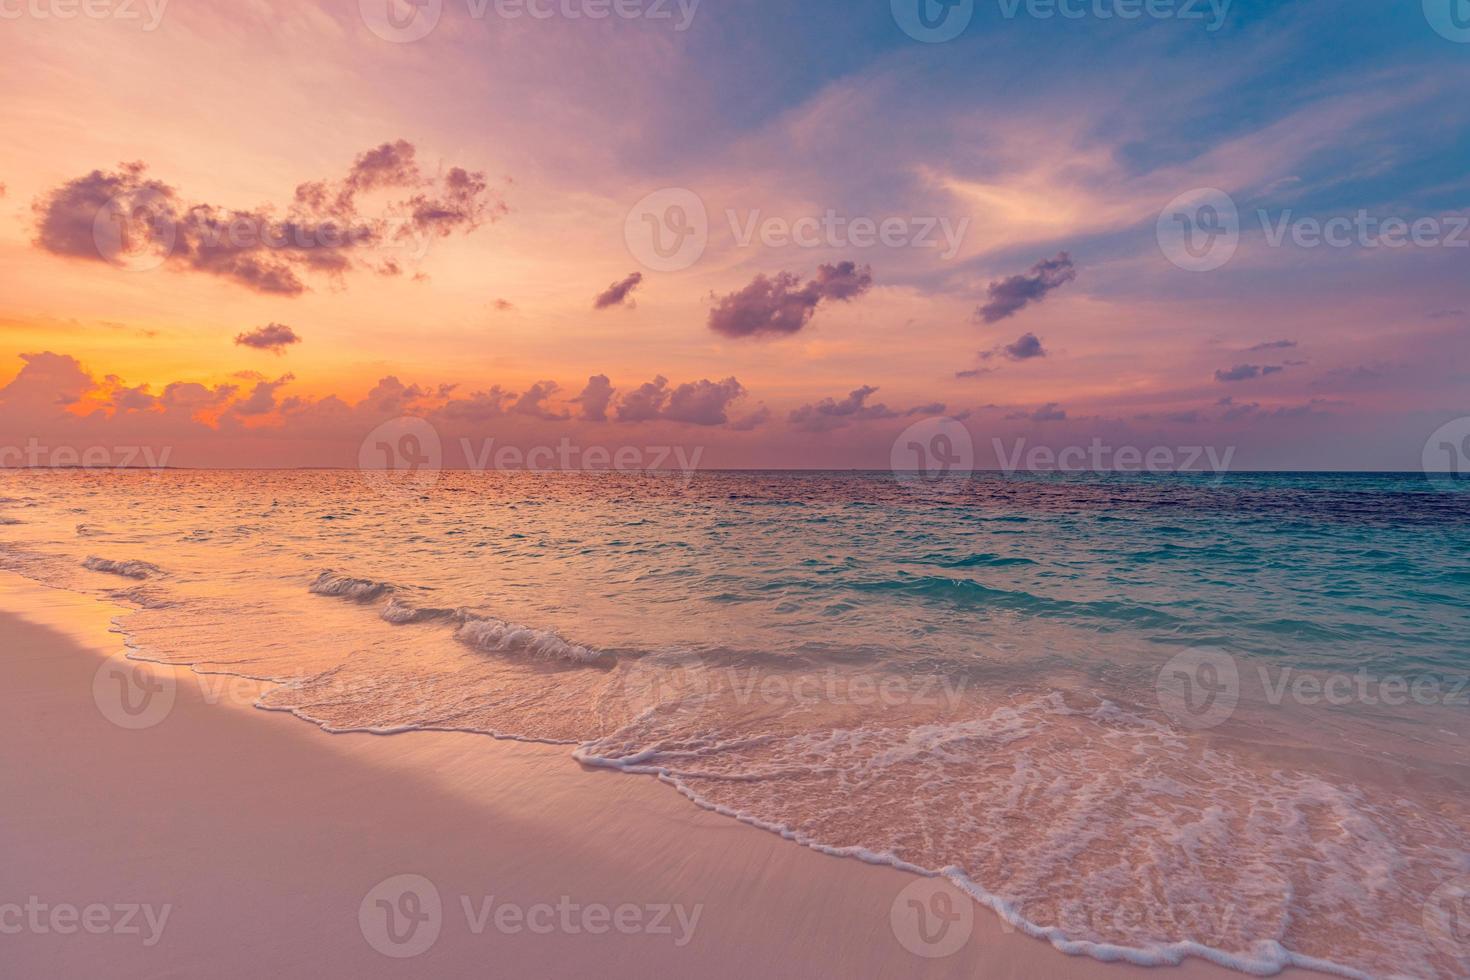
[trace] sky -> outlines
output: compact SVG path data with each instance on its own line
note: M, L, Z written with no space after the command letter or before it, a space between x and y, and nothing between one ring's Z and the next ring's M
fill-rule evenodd
M984 469L1036 447L1160 450L1159 460L1205 446L1235 469L1418 469L1438 430L1470 438L1470 246L1470 29L1447 0L1199 0L805 0L333 0L0 0L0 186L0 442L45 464L63 447L115 455L140 448L183 466L355 466L408 431L433 442L436 466L474 466L487 446L680 449L706 467L870 468L896 465L915 444Z

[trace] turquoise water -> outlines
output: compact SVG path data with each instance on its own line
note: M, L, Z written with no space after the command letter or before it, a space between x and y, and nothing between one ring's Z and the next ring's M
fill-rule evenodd
M442 473L429 485L392 484L352 472L0 472L0 564L54 584L107 596L135 610L121 621L136 656L279 681L260 706L293 711L332 730L448 728L567 743L582 763L657 774L695 801L842 854L948 873L1006 919L1068 951L1158 964L1194 954L1262 973L1296 962L1350 975L1465 976L1469 953L1425 926L1426 909L1470 871L1469 758L1470 495L1410 475L1000 475L917 483L888 473Z

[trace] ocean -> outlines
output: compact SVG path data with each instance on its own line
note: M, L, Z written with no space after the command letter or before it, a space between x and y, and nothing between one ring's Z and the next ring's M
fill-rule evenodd
M657 776L696 803L836 854L950 877L1007 923L1071 953L1157 965L1196 955L1255 974L1298 964L1349 976L1470 976L1470 690L1470 493L1411 474L987 474L930 480L884 472L441 472L428 479L349 471L0 471L0 568L122 604L118 625L132 657L274 682L257 706L296 714L330 731L456 730L566 745L571 762Z

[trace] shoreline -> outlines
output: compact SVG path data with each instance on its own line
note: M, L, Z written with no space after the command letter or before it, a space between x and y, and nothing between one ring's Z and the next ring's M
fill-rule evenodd
M95 931L26 910L28 929L0 936L0 964L17 975L231 976L322 971L360 976L455 975L490 967L507 976L597 971L599 975L815 976L1194 978L1242 976L1192 956L1179 966L1139 967L1067 954L1016 931L944 881L821 852L695 805L662 782L575 763L568 747L449 732L327 733L290 715L250 706L263 683L138 661L123 662L132 675L171 693L166 711L139 699L136 715L114 710L108 668L126 649L110 622L118 607L6 573L0 576L0 655L7 671L0 763L17 804L0 815L0 832L8 844L5 904L91 909L135 906L131 931ZM400 944L373 909L385 898L405 915L429 916L433 930ZM961 919L921 933L907 909L922 907Z

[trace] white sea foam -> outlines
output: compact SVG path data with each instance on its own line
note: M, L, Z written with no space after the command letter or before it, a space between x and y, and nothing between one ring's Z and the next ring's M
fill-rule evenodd
M398 625L452 619L456 617L456 610L430 607L415 607L395 595L380 612L380 618L386 622Z
M610 659L602 652L569 642L553 632L519 625L494 618L466 613L455 635L462 642L481 650L518 654L527 654L537 658L589 664Z
M358 602L369 602L393 591L394 587L387 583L341 575L328 570L322 571L309 588L311 592L322 595L346 598Z
M1015 928L1050 943L1063 952L1140 965L1176 964L1192 955L1248 974L1271 975L1293 965L1355 978L1376 975L1444 976L1418 925L1418 910L1433 885L1469 862L1456 818L1305 773L1256 769L1236 754L1201 748L1186 734L1107 701L1079 708L1055 692L996 706L972 717L912 726L868 723L758 737L707 728L699 739L680 736L688 726L665 715L643 714L625 730L580 746L573 754L584 763L657 776L698 804L820 850L949 878ZM1344 934L1354 942L1351 959L1342 956Z
M142 580L161 574L161 568L146 561L136 560L125 560L121 561L105 559L95 556L89 556L82 563L84 567L94 571Z

